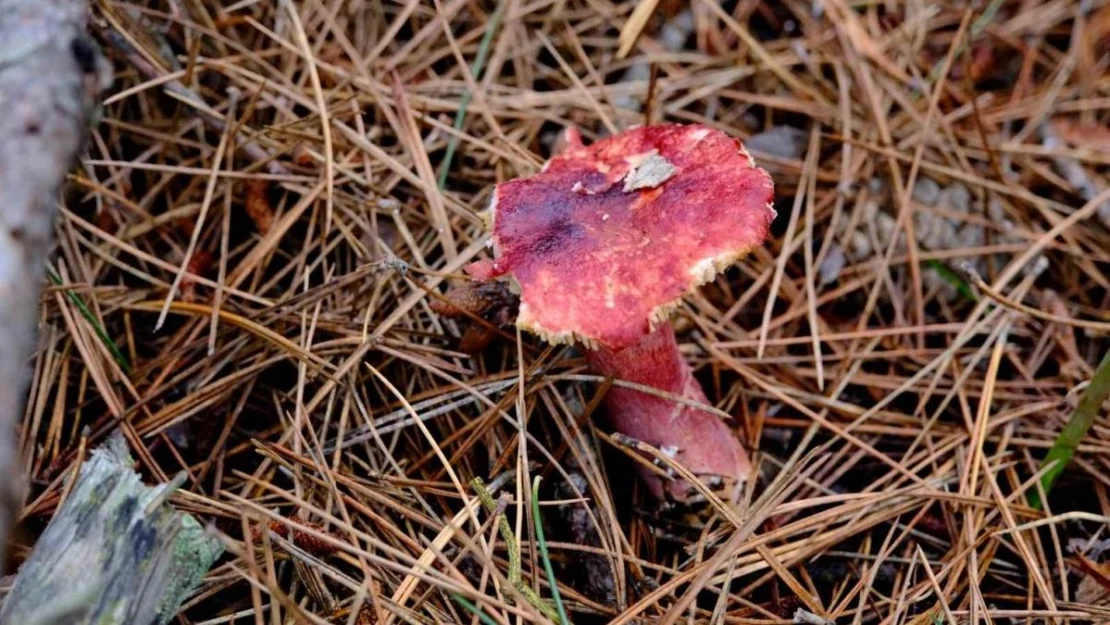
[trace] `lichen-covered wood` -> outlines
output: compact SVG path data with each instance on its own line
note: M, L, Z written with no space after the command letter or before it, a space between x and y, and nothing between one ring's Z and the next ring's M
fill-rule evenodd
M0 561L3 561L10 521L21 499L15 427L21 420L30 370L29 361L35 346L35 330L46 257L49 251L59 188L84 143L97 94L104 87L105 63L86 33L88 0L0 0Z
M145 486L133 469L124 439L118 433L96 450L82 468L68 496L36 544L28 560L21 566L11 591L0 609L0 624L101 625L149 625L167 623L222 551L222 543L191 517L175 510L165 501L179 484L173 482L153 487Z

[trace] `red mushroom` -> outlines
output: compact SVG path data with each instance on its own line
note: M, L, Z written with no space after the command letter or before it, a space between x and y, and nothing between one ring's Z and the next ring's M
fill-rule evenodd
M680 353L668 318L683 296L764 242L774 217L772 180L765 170L758 168L738 140L702 125L661 125L636 128L586 146L574 130L566 131L566 150L546 163L539 175L498 184L488 213L496 259L476 262L467 269L475 279L486 280L510 274L519 285L521 300L517 325L553 343L579 342L587 346L589 367L602 375L656 388L706 405L706 397ZM627 388L612 387L604 405L615 430L658 447L711 486L726 487L747 479L750 469L747 455L735 433L717 415L682 403ZM688 502L694 493L686 482L673 479L668 486L645 471L652 493Z

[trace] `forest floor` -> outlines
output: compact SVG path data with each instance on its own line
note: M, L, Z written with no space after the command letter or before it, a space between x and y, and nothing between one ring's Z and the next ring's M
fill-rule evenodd
M1070 418L1110 343L1110 197L1100 194L1110 173L1110 3L1104 1L640 0L104 1L94 8L94 33L117 70L87 154L73 174L58 225L31 397L20 439L31 487L8 569L18 566L55 510L75 462L121 427L148 482L188 474L173 502L224 534L233 546L181 612L181 623L558 623L547 603L557 593L573 623L773 623L808 617L812 623L1107 622L1110 616L1110 426L1104 409L1046 499L1039 478L1042 460ZM730 415L758 470L736 499L689 508L659 505L636 480L630 451L612 436L598 403L605 380L588 375L581 348L549 345L512 327L512 296L481 299L470 317L444 317L443 294L467 285L463 267L490 254L482 215L496 183L536 173L570 126L591 141L634 125L659 122L704 123L739 138L775 180L777 216L771 241L686 300L673 318L679 342L713 404ZM484 479L496 504L483 508L471 480Z

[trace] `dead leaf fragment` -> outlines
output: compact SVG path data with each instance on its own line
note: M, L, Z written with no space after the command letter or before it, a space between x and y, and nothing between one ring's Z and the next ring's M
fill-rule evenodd
M271 229L274 217L274 210L270 203L268 195L269 189L269 182L261 179L253 179L247 182L244 209L253 222L259 234L265 235Z

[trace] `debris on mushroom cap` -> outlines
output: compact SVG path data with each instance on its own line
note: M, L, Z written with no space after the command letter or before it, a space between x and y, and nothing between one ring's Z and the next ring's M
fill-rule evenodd
M521 297L518 325L552 342L577 342L616 349L632 344L663 320L689 290L706 282L766 239L773 216L773 182L765 170L758 168L739 142L719 131L700 125L661 125L636 128L586 146L572 129L566 133L566 150L546 163L538 175L499 184L486 217L492 225L491 243L497 258L472 264L467 270L480 281L511 274L519 285Z

